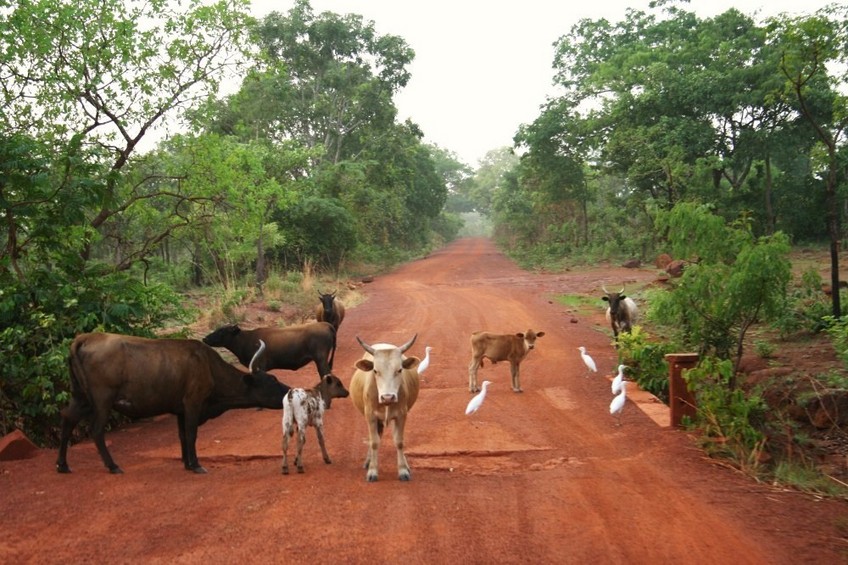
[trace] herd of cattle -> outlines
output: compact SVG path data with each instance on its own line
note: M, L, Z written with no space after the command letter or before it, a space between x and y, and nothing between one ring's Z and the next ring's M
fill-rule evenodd
M90 420L90 432L103 463L111 473L122 473L108 451L104 435L112 409L134 419L174 413L177 417L182 461L186 469L198 473L206 472L197 459L196 446L198 426L232 408L255 408L283 409L283 473L288 474L288 441L297 430L298 438L295 467L303 473L302 452L307 427L314 426L325 463L331 462L324 443L323 416L333 399L349 397L367 422L369 440L365 464L367 481L378 480L378 452L383 431L392 422L399 480L410 480L410 469L404 453L404 431L407 415L419 396L419 358L403 354L414 344L417 334L401 346L383 343L369 344L356 337L365 354L357 361L348 392L339 378L332 374L337 332L345 313L343 304L332 294L320 293L315 322L291 327L244 330L233 324L219 328L202 339L152 339L108 333L80 333L71 344L69 356L71 400L62 413L61 441L56 465L59 473L70 473L66 454L74 428L84 418ZM469 367L469 392L478 392L477 372L486 357L493 363L509 361L513 392L521 392L518 367L544 332L529 330L517 334L473 333L471 337L472 358ZM620 331L629 332L636 318L636 304L622 292L611 293L604 288L603 300L609 301L606 315L616 337ZM311 362L315 364L320 381L313 389L291 388L266 371L274 369L297 370ZM213 347L228 348L249 371L245 372L224 360Z

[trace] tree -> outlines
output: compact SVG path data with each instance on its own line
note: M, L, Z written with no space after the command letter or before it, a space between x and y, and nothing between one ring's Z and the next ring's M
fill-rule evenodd
M324 146L326 159L333 163L352 158L362 148L358 143L364 129L379 130L391 128L397 112L392 101L393 95L408 82L410 74L406 67L413 61L414 51L398 36L376 34L373 22L365 22L361 16L353 14L340 15L327 11L315 17L307 0L298 0L286 16L274 11L262 21L257 30L260 44L268 58L271 72L259 75L255 80L280 84L285 103L271 106L277 136L296 140L308 147ZM261 91L274 97L273 88L260 87ZM280 82L280 71L286 72L287 80Z
M754 322L772 320L783 313L787 288L791 275L791 267L788 257L790 249L788 238L781 232L758 238L754 237L749 223L741 220L727 226L723 219L712 213L707 206L680 202L673 209L658 216L657 228L667 232L675 256L699 258L685 268L683 276L670 292L658 291L651 296L650 313L676 330L682 343L697 348L701 355L714 355L722 359L732 359L737 370L744 351L743 342L747 331Z
M781 51L780 68L786 79L786 94L798 102L801 115L812 127L824 150L823 167L825 202L825 221L830 242L832 315L838 319L842 314L839 287L839 247L841 238L840 199L837 190L840 182L844 182L845 138L848 133L848 94L843 90L848 78L844 60L848 52L848 9L834 6L819 11L815 16L795 18L784 17L773 19L771 23L775 43ZM840 69L841 62L841 75L834 75L830 68Z
M78 252L86 260L91 259L97 233L116 232L115 226L150 198L158 177L140 178L126 185L121 173L137 154L139 145L155 126L215 92L224 75L241 64L248 53L247 40L250 24L246 0L223 0L213 3L192 0L185 9L167 0L139 1L116 0L69 2L61 0L38 0L21 3L0 16L0 78L4 85L0 101L3 115L0 133L7 135L25 131L46 143L53 154L65 157L64 174L56 170L57 178L89 176L89 189L96 194L96 207L70 219L71 225L87 228ZM166 238L173 228L169 223L146 235L127 256L137 261L155 252L157 243ZM129 268L133 261L117 263L119 269ZM184 195L172 195L178 203ZM67 187L53 186L62 193ZM19 248L18 257L26 252Z

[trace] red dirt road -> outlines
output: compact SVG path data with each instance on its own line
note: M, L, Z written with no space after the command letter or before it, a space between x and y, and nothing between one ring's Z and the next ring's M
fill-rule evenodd
M620 428L608 414L609 379L617 360L600 315L574 323L550 298L556 292L596 293L601 284L654 278L652 270L601 269L553 275L523 273L483 239L464 239L427 258L405 266L365 287L367 302L349 310L340 332L335 371L347 385L361 351L355 340L402 343L418 332L419 338L408 354L422 356L426 344L434 349L418 402L409 416L406 439L413 480L399 482L389 433L380 449L380 481L367 484L363 467L367 427L348 399L337 399L325 418L327 445L334 464L323 464L313 429L308 431L304 454L306 474L280 475L280 411L233 410L200 428L197 453L210 474L201 476L185 472L180 462L175 417L165 416L107 434L113 455L126 473L117 477L107 473L90 441L69 449L70 476L55 473L56 450L43 450L33 459L0 463L0 563L129 562L162 563L298 562L335 563L612 563L763 564L844 563L848 554L848 507L844 502L825 500L756 483L705 458L686 433L661 426L629 401ZM508 364L486 365L478 376L494 382L479 413L466 418L469 335L473 331L519 332L529 328L547 332L522 366L522 395L510 391ZM291 386L311 386L316 379L313 366L277 375ZM601 373L585 378L577 346L586 345Z

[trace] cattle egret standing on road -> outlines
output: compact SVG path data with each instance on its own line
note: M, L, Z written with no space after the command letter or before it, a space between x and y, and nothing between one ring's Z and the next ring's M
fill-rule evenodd
M624 375L624 369L628 367L622 364L618 366L618 373L612 382L611 388L612 394L617 394L620 392L623 379Z
M621 381L620 393L614 397L610 405L610 414L616 416L618 421L617 425L621 426L621 417L626 400L626 387L627 381Z
M430 353L433 347L427 346L425 349L425 358L421 362L418 367L417 371L419 376L428 368L430 361Z
M583 345L577 348L581 352L581 357L588 370L586 376L588 376L588 371L597 372L597 368L595 363L591 356L586 353L586 349Z
M467 416L477 411L481 406L486 395L487 387L491 382L486 380L482 382L481 391L470 400L467 406L465 413Z

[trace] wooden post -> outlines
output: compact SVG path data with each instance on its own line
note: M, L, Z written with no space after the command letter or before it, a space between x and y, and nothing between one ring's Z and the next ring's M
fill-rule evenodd
M681 427L684 416L694 418L696 414L696 404L694 396L688 389L687 385L682 376L682 370L694 368L698 364L699 355L695 353L676 353L664 355L669 364L669 393L670 423L672 427Z

